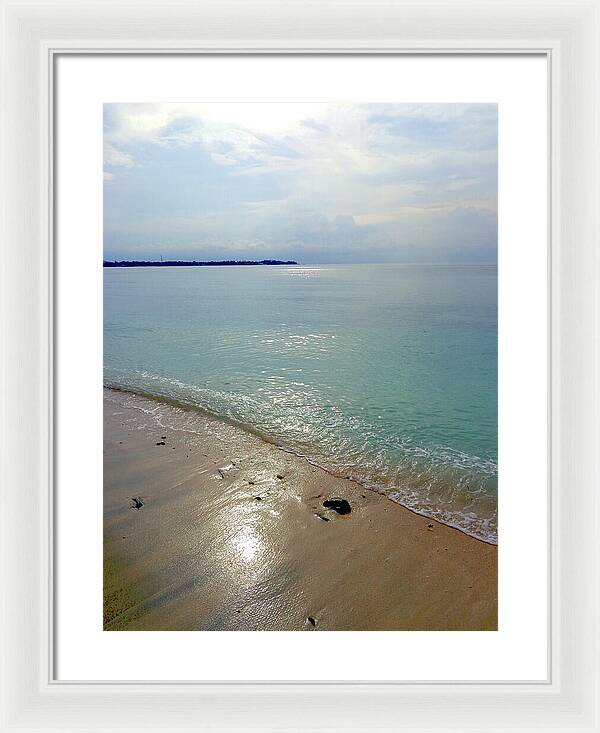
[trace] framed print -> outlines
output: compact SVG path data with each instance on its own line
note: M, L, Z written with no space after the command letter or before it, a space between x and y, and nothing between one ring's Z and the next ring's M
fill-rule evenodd
M182 728L205 730L537 730L597 730L597 519L594 497L598 476L597 260L599 17L598 3L455 3L302 7L293 3L104 5L57 2L39 6L9 2L4 9L2 146L5 262L2 272L3 376L3 726L2 730Z

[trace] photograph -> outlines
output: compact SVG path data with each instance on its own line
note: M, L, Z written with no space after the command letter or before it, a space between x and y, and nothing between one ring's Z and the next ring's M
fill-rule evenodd
M0 217L5 268L0 268L0 446L0 583L5 590L0 608L0 733L185 731L285 733L458 733L600 733L599 603L600 353L598 338L600 151L600 0L477 2L473 0L318 2L176 2L6 1L1 14Z
M103 284L103 630L112 631L498 631L498 105L490 103L257 103L107 103L103 104Z

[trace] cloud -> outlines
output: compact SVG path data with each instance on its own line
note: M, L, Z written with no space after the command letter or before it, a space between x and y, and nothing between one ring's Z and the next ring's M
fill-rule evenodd
M203 257L236 256L293 257L301 261L470 260L495 260L497 236L497 110L495 105L294 105L290 104L137 105L105 105L105 256L153 257L162 254Z
M104 164L108 167L117 167L121 166L126 167L132 167L134 164L132 156L125 152L118 150L109 142L105 140L104 149Z

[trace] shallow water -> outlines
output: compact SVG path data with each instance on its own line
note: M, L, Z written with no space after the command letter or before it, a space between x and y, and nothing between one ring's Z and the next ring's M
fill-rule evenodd
M334 472L353 477L414 510L436 518L492 543L497 541L497 271L495 266L408 265L328 265L320 266L105 269L104 354L105 382L196 406L246 426Z

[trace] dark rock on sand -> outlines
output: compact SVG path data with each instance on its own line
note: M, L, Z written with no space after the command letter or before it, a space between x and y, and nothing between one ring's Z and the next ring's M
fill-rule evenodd
M163 446L167 444L163 441L161 441L156 443L157 446Z
M330 499L328 499L323 502L323 507L330 508L340 515L350 514L351 510L351 506L349 502L345 499L337 497L333 497Z
M314 515L323 521L328 522L331 520L329 518L318 512L314 514Z
M130 501L132 502L131 507L137 510L141 509L144 505L144 501L142 497L130 497Z
M284 479L284 475L282 474L277 474L277 479L282 480Z
M313 617L309 616L307 618L308 623L312 626L315 627L316 625L316 621Z

